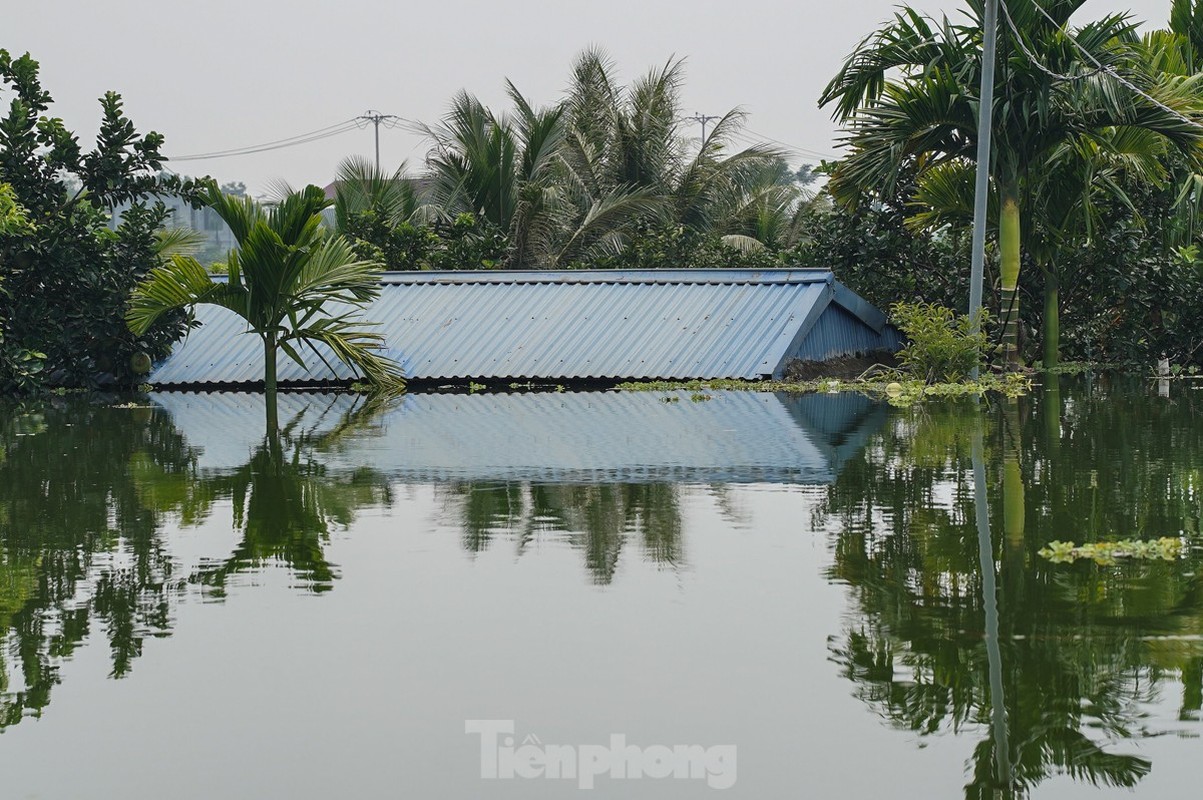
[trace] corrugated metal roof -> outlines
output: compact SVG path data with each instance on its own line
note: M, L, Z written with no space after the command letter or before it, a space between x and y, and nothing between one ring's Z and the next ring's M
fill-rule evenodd
M884 405L851 393L797 397L768 393L714 391L706 401L694 402L688 392L620 392L448 395L406 395L381 412L348 425L363 399L351 394L282 394L279 399L280 423L320 445L306 456L332 473L370 468L401 482L529 480L543 482L747 482L830 483L849 454L847 445L878 429L885 418ZM217 473L240 468L263 441L263 395L234 393L156 393L153 401L169 413L189 446L199 448L198 467ZM327 442L321 435L337 428L340 436Z
M860 298L837 284L830 272L813 270L625 270L617 271L503 272L423 272L386 274L381 297L366 310L364 318L376 323L407 378L436 380L503 379L521 380L753 378L779 374L787 358L797 354L807 334L833 299L850 313L839 325L859 344L842 352L874 348L862 346L882 337L883 316ZM244 335L243 321L224 309L204 305L196 310L201 325L149 377L155 385L237 384L261 380L263 358L258 337ZM279 361L279 380L284 383L351 379L351 371L325 354L333 369L309 353L305 370L283 356Z

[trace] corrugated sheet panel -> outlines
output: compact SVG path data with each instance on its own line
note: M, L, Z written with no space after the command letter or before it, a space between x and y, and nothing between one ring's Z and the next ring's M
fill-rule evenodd
M749 378L771 375L781 366L806 317L831 302L835 284L831 273L807 270L651 270L639 271L394 273L386 275L382 295L365 313L365 318L376 323L407 377L414 379L535 379L539 380ZM203 323L149 377L155 385L235 384L262 380L262 352L258 337L242 335L246 327L236 316L220 308L200 307L196 317ZM332 367L308 353L306 370L281 355L278 379L286 383L351 379L352 372L324 354ZM848 327L824 335L877 337L854 313L847 313ZM863 349L857 344L840 352Z
M687 392L564 393L533 394L407 395L376 415L359 414L362 398L345 394L286 394L280 396L280 423L318 445L306 456L333 472L371 468L402 482L530 480L544 482L751 482L830 483L843 459L833 440L845 441L867 423L878 427L884 417L866 414L867 399L848 394L812 397L805 415L784 395L747 392L712 392L709 400L695 403ZM170 414L190 447L199 448L198 466L207 471L231 471L245 464L264 436L262 395L230 393L158 393L153 401ZM326 441L322 434L338 428L339 437Z
M896 328L884 324L880 333L868 326L838 303L832 303L827 307L793 356L802 360L821 361L839 356L883 350L896 351L901 345L901 337Z

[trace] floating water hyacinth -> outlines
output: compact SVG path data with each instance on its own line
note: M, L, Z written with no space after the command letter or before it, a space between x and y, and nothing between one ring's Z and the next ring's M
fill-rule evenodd
M1082 559L1090 559L1101 565L1111 565L1116 563L1117 559L1126 558L1146 560L1173 560L1182 556L1183 544L1182 539L1175 537L1164 537L1149 541L1135 540L1089 543L1077 545L1072 542L1055 541L1039 551L1039 555L1055 563L1068 563Z

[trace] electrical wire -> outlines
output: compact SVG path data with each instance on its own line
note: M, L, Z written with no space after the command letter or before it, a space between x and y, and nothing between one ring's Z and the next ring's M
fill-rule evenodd
M1040 71L1059 82L1073 82L1087 79L1105 71L1101 66L1087 72L1077 75L1067 75L1056 72L1042 63L1034 53L1028 48L1011 15L1009 8L1004 0L999 0L999 4L1002 9L1007 25L1013 35L1017 45L1028 61ZM1072 37L1066 36L1072 41Z
M1072 36L1067 36L1068 41L1097 68L1097 72L1105 73L1130 90L1180 121L1203 131L1203 124L1188 117L1147 93L1118 73L1115 69L1102 64L1094 55L1075 40ZM1033 7L1050 22L1060 30L1061 25L1035 0L1030 0ZM1006 17L1010 21L1010 13L1005 0L999 0ZM1024 49L1025 54L1038 69L1045 69Z
M222 158L253 154L305 144L340 135L359 128L355 119L349 119L321 129L274 141L239 148L170 157L171 161L180 162Z
M789 152L809 158L820 159L835 159L833 155L796 146L745 129L746 133L742 131L731 135L733 139L743 144L750 145L760 145L768 142L779 145Z

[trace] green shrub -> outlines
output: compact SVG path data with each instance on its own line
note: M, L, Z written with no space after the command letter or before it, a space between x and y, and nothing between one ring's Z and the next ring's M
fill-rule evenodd
M904 369L916 378L931 383L956 382L968 376L975 367L983 367L988 339L985 329L989 319L984 311L978 314L978 330L974 332L973 320L968 315L959 315L949 308L935 304L898 302L891 306L891 320L907 337L908 341L897 356Z

